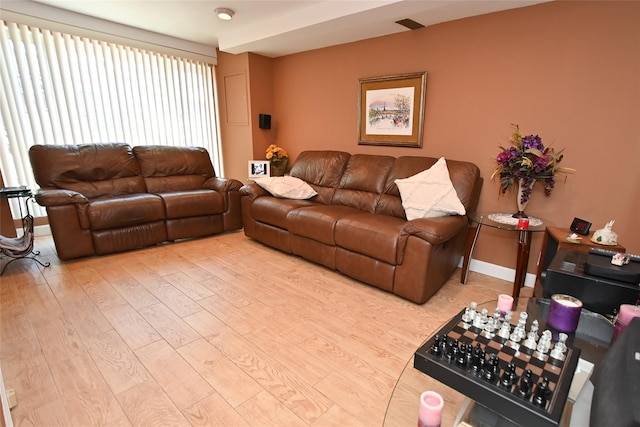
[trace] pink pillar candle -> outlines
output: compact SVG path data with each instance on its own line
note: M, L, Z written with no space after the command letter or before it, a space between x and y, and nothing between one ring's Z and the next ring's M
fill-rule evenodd
M561 332L572 333L576 331L580 316L581 311L583 304L579 299L568 295L560 294L554 294L551 298L550 306L547 319L547 324L551 327Z
M440 427L441 423L444 401L441 395L434 391L424 391L420 397L420 403L418 427Z
M498 297L497 307L503 315L507 312L512 310L513 306L513 302L514 300L512 296L505 294L500 294Z
M634 305L626 304L620 305L620 309L615 321L614 331L611 342L612 344L635 317L640 317L640 307Z

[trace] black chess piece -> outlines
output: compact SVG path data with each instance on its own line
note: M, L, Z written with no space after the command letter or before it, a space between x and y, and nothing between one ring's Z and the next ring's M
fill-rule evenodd
M459 347L459 350L456 359L456 365L462 368L466 368L466 360L467 346L465 343L461 343Z
M486 361L485 358L486 357L485 350L481 348L480 344L476 344L478 345L473 349L473 357L471 367L472 372L477 375L481 375L483 369Z
M505 389L510 390L517 380L515 364L509 363L505 369L502 376L500 380L500 386Z
M489 360L485 362L485 365L483 375L483 379L492 382L496 379L500 371L497 355L492 353L489 358Z
M439 335L435 335L433 344L432 344L430 352L436 356L440 356L442 355L441 344L441 339Z
M524 375L521 380L517 393L519 397L523 398L528 400L531 396L533 388L533 384L532 373L531 369L527 369Z
M549 391L548 388L549 380L545 377L537 386L534 395L533 402L537 407L545 408L547 403L548 395Z
M465 365L467 368L470 367L473 359L473 346L470 344L468 344L466 349L465 356Z
M448 336L446 336L446 335L442 337L440 345L441 350L440 353L443 357L445 355L447 350L447 346Z

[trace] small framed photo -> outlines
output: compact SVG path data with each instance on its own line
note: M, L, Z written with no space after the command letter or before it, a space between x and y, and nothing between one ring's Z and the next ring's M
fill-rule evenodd
M248 163L248 172L249 178L268 177L270 176L270 161L262 161L250 160Z

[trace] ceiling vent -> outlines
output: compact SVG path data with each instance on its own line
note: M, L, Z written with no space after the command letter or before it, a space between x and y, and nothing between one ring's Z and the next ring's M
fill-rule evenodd
M406 18L408 19L404 19L397 21L396 22L396 23L405 27L411 30L416 30L424 27L425 26L411 19Z

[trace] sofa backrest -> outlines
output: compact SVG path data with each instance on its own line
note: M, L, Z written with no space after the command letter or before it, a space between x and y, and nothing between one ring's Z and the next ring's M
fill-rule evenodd
M337 188L332 200L332 204L344 205L354 207L372 213L376 213L376 209L381 195L384 191L387 177L394 163L395 158L388 156L371 155L361 154L355 154L350 157L340 181L339 187Z
M405 156L396 158L389 156L356 154L334 151L305 151L300 154L291 170L290 174L311 184L319 194L314 200L326 204L330 203L351 206L370 212L405 218L405 214L397 185L395 183L396 179L408 178L433 166L439 160L433 157ZM450 178L460 200L468 212L476 209L482 182L479 169L475 164L462 161L446 160Z
M119 195L145 192L145 186L136 160L129 145L124 143L100 143L98 144L72 145L35 145L30 148L29 155L36 182L43 188L55 188L76 191L91 199L107 195Z
M341 178L350 157L349 153L338 151L303 151L297 158L295 163L290 171L291 176L299 178L311 185L319 194L313 199L319 203L330 204L336 190L339 186Z
M404 217L404 210L401 203L400 193L394 180L407 178L430 168L438 161L438 158L413 156L404 156L396 159L392 169L387 178L384 194L378 207L378 212L400 217ZM475 164L468 162L445 159L452 183L461 202L467 211L471 211L475 210L478 200L481 182L480 173L479 169Z
M199 147L156 146L137 146L133 148L133 153L138 162L141 174L144 179L148 192L155 193L199 189L207 179L215 177L215 172L207 150Z

